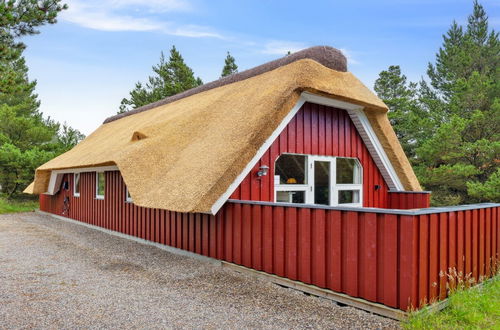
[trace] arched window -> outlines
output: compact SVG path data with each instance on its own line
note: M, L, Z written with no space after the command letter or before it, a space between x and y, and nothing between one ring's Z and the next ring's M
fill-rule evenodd
M302 203L328 205L362 206L362 168L360 162L355 158L350 158L293 154L281 154L275 163L275 202Z

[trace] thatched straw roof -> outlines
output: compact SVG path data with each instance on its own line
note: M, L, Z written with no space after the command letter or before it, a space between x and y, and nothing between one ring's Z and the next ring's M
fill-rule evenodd
M210 213L214 204L241 172L299 99L301 93L306 91L364 106L365 112L400 179L407 190L421 190L418 182L387 119L387 107L366 87L346 69L346 59L335 49L328 47L314 47L279 60L205 85L126 114L109 118L95 131L73 149L37 168L34 183L27 188L26 193L46 193L51 170L99 166L116 164L121 172L136 205L185 212L199 212Z

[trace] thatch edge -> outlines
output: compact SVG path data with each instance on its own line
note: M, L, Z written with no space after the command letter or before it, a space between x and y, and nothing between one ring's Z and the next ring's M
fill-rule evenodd
M421 186L405 153L395 133L386 113L364 111L367 117L384 150L406 191L413 191L418 192L422 191Z
M315 46L297 52L292 54L263 64L241 72L233 74L188 90L147 105L119 114L109 117L102 123L105 124L113 121L158 107L208 90L224 86L229 84L247 79L268 72L296 61L304 59L311 59L331 69L342 72L347 72L347 60L340 50L329 46Z

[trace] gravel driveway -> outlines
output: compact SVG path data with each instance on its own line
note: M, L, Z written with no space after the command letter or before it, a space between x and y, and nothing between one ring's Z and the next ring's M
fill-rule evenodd
M37 213L0 215L0 328L73 328L80 327L103 328L337 328L395 328L399 326L396 321L374 315L349 307L341 307L328 300L310 296L198 260L170 253L151 246L141 244Z

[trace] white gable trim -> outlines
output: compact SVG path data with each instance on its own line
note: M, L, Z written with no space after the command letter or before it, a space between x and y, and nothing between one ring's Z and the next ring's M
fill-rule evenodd
M387 156L364 112L362 106L313 94L304 91L295 105L271 135L258 150L256 154L228 188L211 207L211 213L215 215L229 198L277 138L297 113L305 102L314 103L347 110L355 126L358 130L371 155L391 190L404 190L403 186L399 178Z
M381 173L388 185L390 190L403 191L404 187L387 155L363 110L347 110L353 122L365 144Z
M214 204L211 208L211 213L215 215L248 174L257 163L262 157L279 135L282 132L297 113L306 101L301 94L301 96L295 105L291 110L286 116L277 128L258 150L256 154L243 170L228 188L224 194L220 196L218 200Z
M58 193L59 189L63 175L63 174L70 173L96 172L115 171L119 170L117 166L102 166L98 167L75 168L56 170L52 170L47 192L43 194L52 195Z
M301 98L308 102L328 106L346 110L362 110L363 106L358 105L339 100L333 99L318 95L307 92L303 92L301 95Z

